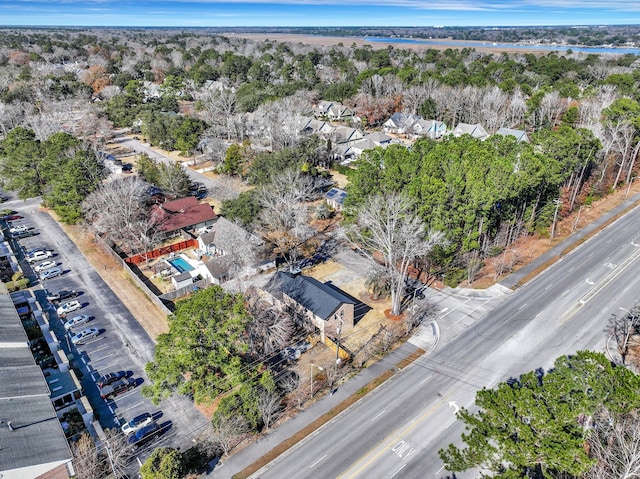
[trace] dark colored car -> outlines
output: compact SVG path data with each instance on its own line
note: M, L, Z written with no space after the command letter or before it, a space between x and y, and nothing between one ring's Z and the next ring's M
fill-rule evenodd
M161 427L157 423L153 422L148 425L140 429L133 434L129 436L128 440L128 444L135 450L154 439L158 438L161 432Z
M0 219L8 221L15 221L21 219L23 219L23 216L16 214L12 214L10 215L6 215L1 217Z
M56 293L51 293L47 292L47 300L52 303L55 304L68 299L74 298L78 296L77 290L62 290Z
M116 396L132 389L135 387L136 383L132 378L123 378L116 381L109 385L102 387L101 392L101 396L105 399L111 399Z
M104 375L99 378L97 382L98 387L102 388L108 386L117 381L126 377L126 371L120 371L118 372L111 372Z

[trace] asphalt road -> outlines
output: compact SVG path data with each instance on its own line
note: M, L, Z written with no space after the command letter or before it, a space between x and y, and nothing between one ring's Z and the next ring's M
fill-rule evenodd
M638 297L638 259L640 255L640 209L636 208L556 263L549 269L505 300L481 319L471 323L461 334L442 345L430 356L423 357L294 448L251 477L263 479L276 478L444 478L449 476L436 452L452 442L459 444L463 426L453 415L458 407L464 406L473 410L476 392L483 387L492 387L500 382L537 368L549 368L558 356L582 349L604 350L606 335L603 331L611 314L625 314L619 308L631 309ZM440 320L441 330L451 326L446 317ZM461 478L478 476L472 471L455 476ZM219 477L224 477L223 467Z
M63 275L41 282L34 273L22 254L18 254L21 266L34 286L32 290L45 311L49 313L51 328L61 340L63 349L73 355L72 363L78 372L85 394L93 407L95 416L104 428L119 427L127 421L144 412L150 412L165 431L158 441L140 450L139 455L143 461L151 448L158 446L180 447L182 451L193 445L193 440L206 429L207 421L186 397L175 396L163 401L158 407L140 395L140 388L147 380L144 368L147 362L153 360L155 345L146 332L81 253L53 218L39 209L39 200L33 199L26 202L9 201L3 207L15 209L26 218L12 223L29 225L36 235L17 241L23 250L40 247L54 251L53 259L64 271ZM69 340L70 336L63 327L64 319L57 317L55 305L48 305L44 289L54 292L64 289L74 289L82 293L76 299L82 303L82 309L69 313L68 318L81 314L87 315L92 319L75 331L91 327L99 329L99 335L82 345L74 346ZM110 400L102 399L95 381L104 373L125 370L136 382L136 387Z
M231 184L231 180L223 176L215 178L209 177L191 168L186 168L186 172L192 181L202 183L207 189L208 197L224 200L236 198L239 193ZM168 164L173 164L176 160L153 149L147 143L124 136L119 136L114 142L132 151L139 153L146 153L151 159Z

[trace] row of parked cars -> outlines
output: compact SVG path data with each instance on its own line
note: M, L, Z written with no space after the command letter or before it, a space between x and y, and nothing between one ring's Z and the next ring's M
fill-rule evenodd
M25 258L32 266L33 270L37 273L40 280L43 281L62 275L63 271L56 260L49 259L53 257L53 252L42 248L35 248L37 249L27 250Z
M122 425L121 429L124 434L128 436L128 443L134 450L153 440L158 438L162 432L162 428L155 420L152 414L146 412L139 415ZM100 377L97 382L102 398L109 400L123 393L132 389L136 386L136 381L124 371L110 372Z
M63 322L63 327L69 335L72 345L80 345L99 335L99 330L94 327L85 327L93 318L86 314L72 314L82 309L84 305L78 298L82 293L73 289L64 289L56 292L45 290L47 301L55 307L57 315ZM162 433L162 428L150 413L145 412L133 418L122 426L123 433L127 435L130 447L135 450L156 438ZM25 251L25 258L39 278L41 282L62 275L64 271L56 259L54 251L44 248L36 248ZM106 400L112 400L116 397L136 387L137 382L124 371L106 374L100 377L97 382L101 397ZM20 239L37 234L32 228L24 224L17 225L9 224L9 232L14 239ZM15 219L23 219L16 214Z

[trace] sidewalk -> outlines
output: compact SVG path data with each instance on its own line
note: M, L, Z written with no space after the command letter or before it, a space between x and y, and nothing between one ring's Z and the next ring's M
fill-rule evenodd
M217 465L207 477L230 479L233 475L240 472L268 453L281 443L309 425L315 420L355 394L364 387L391 370L394 374L400 371L397 365L421 349L415 346L410 339L394 352L394 357L401 357L392 361L387 358L382 359L358 373L355 377L340 385L336 392L331 395L326 395L257 441L226 459L222 465ZM438 332L437 324L426 323L416 335L420 337L419 343L423 348L427 347L427 353L434 348L438 340Z

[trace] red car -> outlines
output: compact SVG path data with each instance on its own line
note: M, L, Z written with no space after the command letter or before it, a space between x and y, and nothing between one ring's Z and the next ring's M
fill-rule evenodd
M7 221L12 221L21 219L25 218L23 216L15 214L11 215L7 215L0 218L1 219Z

